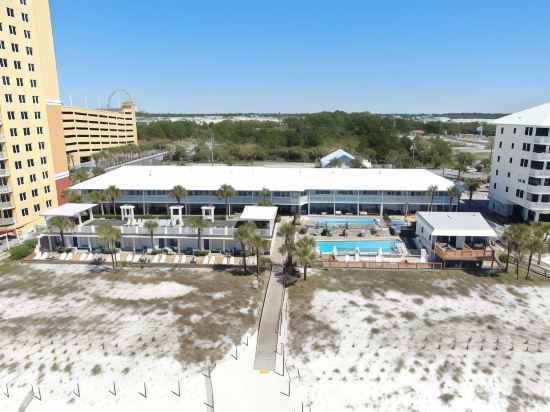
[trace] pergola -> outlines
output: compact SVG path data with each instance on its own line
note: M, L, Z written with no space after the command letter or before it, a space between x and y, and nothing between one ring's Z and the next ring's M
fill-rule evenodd
M93 220L93 213L92 209L97 206L97 204L81 203L67 203L56 208L45 211L42 215L47 221L54 217L62 217L74 219L78 219L79 226L83 224L82 219L82 214L88 211L90 220Z

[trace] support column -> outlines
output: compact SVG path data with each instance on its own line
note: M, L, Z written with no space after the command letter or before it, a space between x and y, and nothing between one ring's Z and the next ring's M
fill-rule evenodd
M333 192L333 215L336 215L336 192Z
M92 251L91 238L89 237L87 239L89 253L90 252Z

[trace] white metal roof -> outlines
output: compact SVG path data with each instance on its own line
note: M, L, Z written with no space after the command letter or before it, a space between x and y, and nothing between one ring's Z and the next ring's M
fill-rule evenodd
M271 221L276 219L278 208L273 206L260 206L248 205L244 207L243 211L240 216L240 220L251 221Z
M307 190L351 190L426 191L432 185L436 185L441 192L453 186L451 181L424 169L357 169L292 167L284 168L237 166L219 166L201 165L199 166L127 166L116 169L73 186L74 190L103 190L112 184L122 190L154 190L169 191L176 185L181 185L188 190L203 190L214 191L219 189L221 185L228 184L238 191L260 191L264 187L272 191L288 191L299 192Z
M95 207L98 204L78 203L67 203L58 207L44 212L41 216L48 217L77 217L82 213Z
M537 106L494 120L493 123L500 125L515 125L538 126L550 127L550 102Z
M461 236L484 237L497 237L497 235L491 226L487 222L480 213L476 212L417 212L417 216L419 216L427 222L433 229L432 236Z
M331 161L335 159L339 159L343 157L345 157L351 160L355 159L355 157L346 151L340 148L328 154L320 159L321 164L324 166L328 165Z

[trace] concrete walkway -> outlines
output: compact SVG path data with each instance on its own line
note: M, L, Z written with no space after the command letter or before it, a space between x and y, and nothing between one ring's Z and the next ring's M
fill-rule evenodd
M254 370L269 371L275 370L276 362L276 354L284 295L285 291L283 283L283 274L281 266L274 266L269 281L263 305L257 340L256 353L254 363Z
M279 252L279 249L284 239L277 235L279 223L274 230L274 236L272 240L270 253L273 266L272 271L267 288L261 315L257 341L256 352L254 366L255 370L268 371L274 370L276 365L276 354L281 316L285 290L283 280L283 276L282 268L283 258Z

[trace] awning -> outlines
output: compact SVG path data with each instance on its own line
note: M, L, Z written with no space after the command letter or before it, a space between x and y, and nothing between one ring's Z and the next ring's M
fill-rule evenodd
M44 212L45 213L40 214L45 217L65 217L72 218L77 217L83 213L94 208L98 204L78 203L67 203L61 206Z

